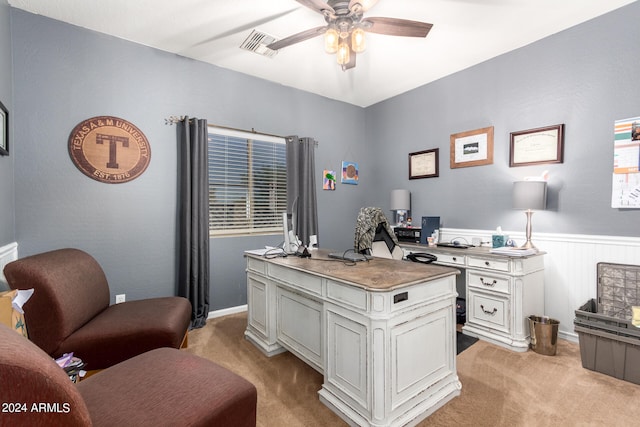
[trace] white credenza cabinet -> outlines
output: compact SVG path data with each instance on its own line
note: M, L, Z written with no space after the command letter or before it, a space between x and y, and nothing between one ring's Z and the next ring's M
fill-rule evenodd
M376 259L367 265L347 266L341 263L288 259L269 260L255 256L247 256L248 322L245 336L268 356L288 350L324 375L323 384L319 394L320 400L351 425L370 426L414 425L459 394L461 389L456 370L455 309L455 270L438 266L419 266L408 262ZM401 279L403 266L412 271L406 279ZM424 279L415 280L423 272ZM392 287L384 287L387 279Z
M527 318L531 315L544 316L544 252L525 257L515 257L490 253L489 248L444 249L419 245L403 245L404 252L426 252L436 255L438 264L456 266L465 270L466 300L466 322L462 329L465 334L482 339L518 352L528 351L530 338Z

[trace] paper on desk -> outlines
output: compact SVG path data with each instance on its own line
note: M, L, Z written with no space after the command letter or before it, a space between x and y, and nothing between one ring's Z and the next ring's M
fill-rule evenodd
M16 295L13 299L12 304L12 308L19 312L20 314L24 314L23 305L27 302L34 292L34 289L29 289L27 290L17 290Z
M497 248L490 249L490 253L503 255L514 256L527 256L537 254L538 251L535 249L526 248L508 247L501 247Z
M253 250L245 250L244 252L247 254L249 254L262 256L270 249L255 249Z

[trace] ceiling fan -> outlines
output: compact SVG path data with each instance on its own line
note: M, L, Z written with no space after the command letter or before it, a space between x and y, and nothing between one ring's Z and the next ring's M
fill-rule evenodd
M283 48L315 37L324 34L325 52L337 54L337 61L344 71L356 67L356 54L365 51L365 32L388 35L412 37L426 37L432 27L432 24L409 20L383 17L363 17L364 13L376 4L378 0L295 0L301 4L323 15L327 24L298 33L277 41L268 45L269 49L276 51Z

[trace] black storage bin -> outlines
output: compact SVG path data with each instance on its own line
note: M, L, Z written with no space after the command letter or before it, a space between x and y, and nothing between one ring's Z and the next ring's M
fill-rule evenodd
M591 299L575 311L574 328L579 337L582 367L640 385L640 329L631 324L632 312L631 307L640 305L640 266L619 264L599 263L597 267L598 279L598 299Z

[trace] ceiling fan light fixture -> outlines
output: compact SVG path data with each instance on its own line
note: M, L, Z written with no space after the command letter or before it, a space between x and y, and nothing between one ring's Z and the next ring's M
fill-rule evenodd
M352 31L351 37L351 46L354 52L359 53L363 53L366 48L366 43L365 32L362 28L357 28Z
M324 34L324 48L327 53L336 54L337 62L345 72L355 67L357 54L365 51L367 42L365 32L394 36L413 37L426 37L432 27L432 24L404 19L382 17L364 18L364 13L376 4L379 0L295 0L299 3L318 13L322 14L327 25L320 26L303 31L269 44L265 47L275 52L286 47Z
M337 55L337 62L339 65L343 65L347 64L350 60L350 49L349 45L345 42L340 43L340 44L338 48Z
M338 51L339 39L339 34L335 28L330 28L325 32L324 37L325 51L330 54L336 53Z

